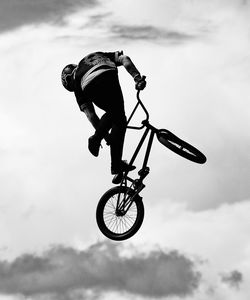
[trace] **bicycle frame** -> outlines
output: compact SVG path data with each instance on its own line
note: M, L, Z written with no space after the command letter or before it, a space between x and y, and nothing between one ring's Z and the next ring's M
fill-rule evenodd
M153 126L149 122L149 114L147 110L140 99L139 96L140 90L137 93L137 99L138 101L133 110L127 122L127 128L130 129L140 130L146 127L146 128L141 138L131 159L128 165L132 166L140 151L142 146L144 142L149 133L149 137L145 154L142 167L140 171L138 172L139 178L134 180L127 176L128 172L125 172L122 180L120 184L127 187L130 180L131 184L130 188L133 188L135 192L132 197L126 197L120 202L120 194L117 202L117 209L126 213L132 204L134 197L138 195L145 187L143 181L150 171L150 169L147 165L153 142L155 135L158 130ZM132 118L139 105L141 106L144 111L146 115L146 119L142 121L142 126L130 126L128 125ZM126 212L125 210L126 207Z
M203 164L207 161L205 155L196 148L178 137L168 130L166 129L157 129L149 123L149 114L139 97L139 90L137 93L137 102L127 122L127 128L139 130L145 128L145 130L135 150L129 163L130 169L134 169L132 166L146 140L147 137L149 137L147 142L146 149L142 164L142 168L139 170L137 178L133 179L128 176L129 171L118 174L114 177L112 183L121 185L109 189L101 198L97 207L96 217L98 226L104 235L113 240L124 240L134 235L138 230L143 222L144 214L144 207L141 194L140 193L145 187L143 181L150 171L148 164L149 157L154 139L155 135L161 144L173 152L195 163ZM142 126L129 126L129 123L139 105L145 111L146 119L141 122Z

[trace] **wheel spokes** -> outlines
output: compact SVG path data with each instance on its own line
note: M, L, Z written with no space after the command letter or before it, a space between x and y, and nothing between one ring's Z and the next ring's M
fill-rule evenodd
M132 203L132 204L128 211L124 214L116 208L116 205L118 200L118 196L114 196L108 200L104 208L103 215L104 222L109 230L113 232L118 234L122 234L126 232L132 228L137 218L137 208L135 203ZM122 198L127 195L120 194L120 198Z

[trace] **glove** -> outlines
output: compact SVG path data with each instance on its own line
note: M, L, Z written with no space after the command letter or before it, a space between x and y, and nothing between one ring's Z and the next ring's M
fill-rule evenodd
M146 76L142 76L142 77L139 75L135 77L135 83L136 81L135 88L138 90L143 90L146 86L146 79L145 81Z

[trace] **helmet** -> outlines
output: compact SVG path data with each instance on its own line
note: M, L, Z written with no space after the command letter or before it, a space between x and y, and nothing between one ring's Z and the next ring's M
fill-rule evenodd
M76 70L77 66L76 64L67 64L62 71L61 76L61 80L63 85L68 91L72 92L74 89L73 84L73 80L74 71Z

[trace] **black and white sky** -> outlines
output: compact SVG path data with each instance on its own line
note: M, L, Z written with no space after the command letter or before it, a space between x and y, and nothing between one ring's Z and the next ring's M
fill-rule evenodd
M156 0L134 1L108 0L0 0L1 99L0 104L0 185L0 300L129 299L188 299L247 300L250 292L250 246L249 242L250 184L249 152L250 100L250 2L241 0ZM151 170L143 195L146 213L142 228L131 240L118 244L107 241L98 230L95 220L95 210L99 197L111 186L109 149L104 146L97 160L88 153L87 140L94 130L79 109L73 96L62 88L60 81L61 69L68 63L77 63L84 55L97 50L106 51L123 50L134 62L142 74L147 75L147 87L142 94L142 98L150 113L151 122L158 127L168 129L199 148L209 158L204 166L194 164L166 150L156 140L149 162ZM119 71L127 115L135 103L134 81L121 66ZM140 134L130 131L126 135L124 158L129 158Z

